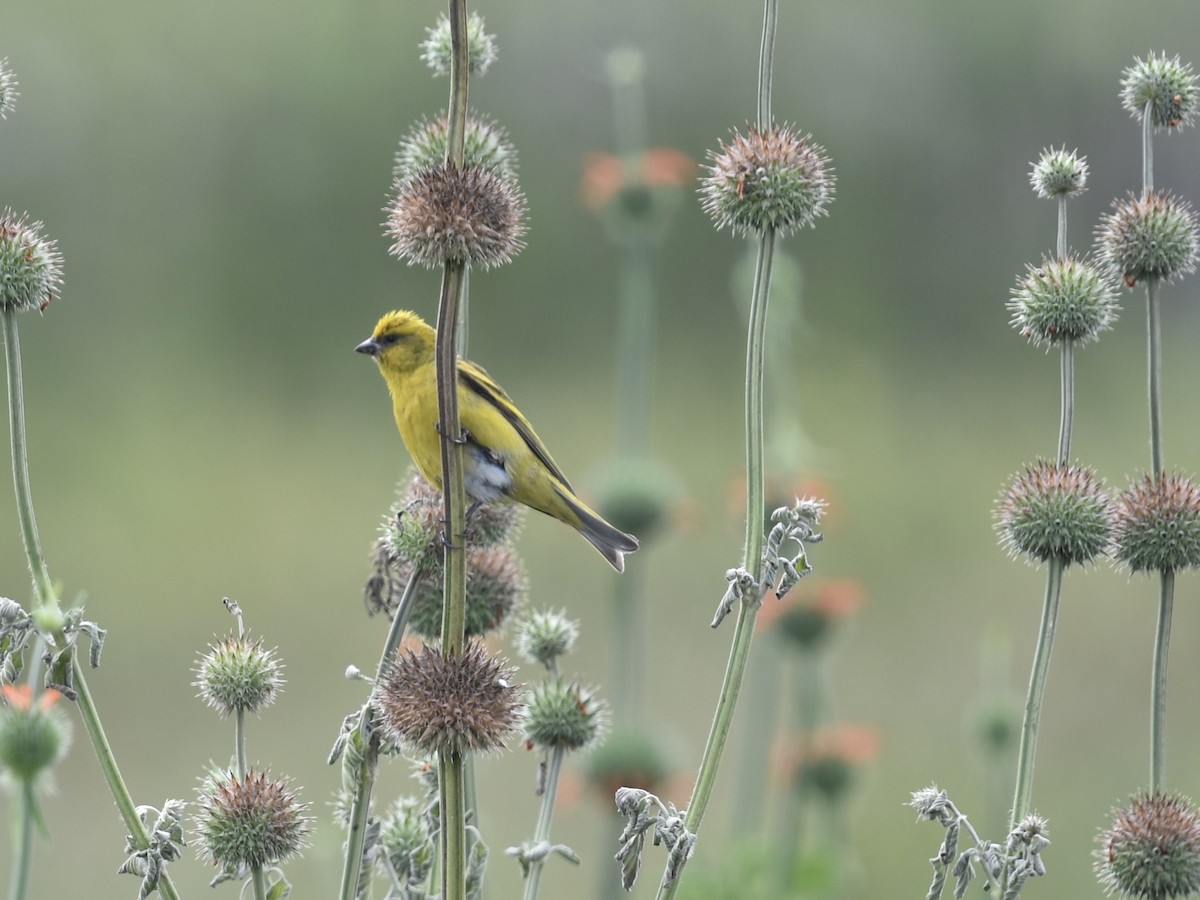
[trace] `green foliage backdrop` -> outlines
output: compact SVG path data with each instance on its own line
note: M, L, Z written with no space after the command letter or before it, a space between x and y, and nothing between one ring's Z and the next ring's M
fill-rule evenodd
M352 352L382 311L402 305L433 315L437 277L392 261L380 231L394 145L414 120L443 108L447 89L421 66L415 49L439 4L152 3L7 0L0 46L22 83L17 109L0 128L0 202L44 220L66 257L63 298L22 325L34 494L51 571L111 634L93 689L137 802L191 795L204 763L229 754L232 734L194 700L191 666L212 633L233 626L218 602L228 594L287 662L288 690L250 732L251 755L296 778L321 821L314 847L291 869L298 897L331 896L340 875L340 841L326 804L338 774L323 763L342 716L361 702L361 687L341 680L346 664L372 665L386 623L365 618L360 594L378 521L407 465L375 366ZM922 895L939 832L912 822L906 793L936 779L968 810L982 807L983 781L967 750L966 711L979 692L980 648L990 640L1009 647L1014 689L1024 691L1043 576L1006 559L991 534L992 503L1010 472L1056 446L1058 360L1027 347L1008 327L1003 303L1018 272L1053 246L1054 209L1027 188L1029 164L1046 145L1078 147L1092 165L1091 190L1072 206L1072 246L1084 250L1109 199L1140 184L1138 130L1117 101L1119 72L1138 54L1161 49L1200 65L1200 6L1190 0L975 4L870 0L851 4L786 4L781 15L774 109L829 149L839 176L838 199L821 228L783 243L805 267L805 323L794 341L797 407L814 453L801 463L824 476L837 498L827 542L813 553L819 574L861 579L869 600L837 653L838 714L879 727L883 747L853 806L857 897ZM585 486L611 450L614 252L577 198L583 156L614 143L602 60L616 44L635 42L646 52L650 140L696 156L753 115L759 8L710 0L590 3L526 1L478 8L500 40L500 60L471 98L511 132L531 210L529 247L513 265L473 280L471 354L510 388L572 478ZM697 510L690 530L631 560L652 582L647 641L654 645L646 704L685 774L694 771L729 641L707 625L741 545L729 489L740 468L743 330L729 285L741 244L711 230L695 202L687 204L663 250L654 447L673 464ZM1028 896L1094 895L1088 852L1111 806L1145 783L1154 585L1104 569L1068 577L1040 745L1036 805L1051 821L1050 878ZM115 878L123 834L82 733L45 808L54 844L39 846L35 896L130 896L136 888ZM1141 298L1108 339L1079 355L1076 451L1117 485L1146 466ZM610 574L587 545L551 522L530 520L523 540L535 604L565 606L585 623L578 664L587 680L603 680ZM1200 282L1193 278L1165 291L1167 465L1200 471L1200 421L1192 412L1200 368ZM1198 586L1189 575L1178 584L1167 783L1198 796L1200 720L1188 687L1200 676ZM513 895L518 869L501 852L533 830L535 758L521 750L480 766L493 843L494 898ZM609 875L616 831L595 802L582 799L560 816L561 836L586 858L582 871L550 866L547 895ZM1200 134L1189 132L1157 142L1156 182L1200 202ZM0 515L0 591L28 599L15 515ZM717 866L735 835L718 808L699 839L699 865ZM757 736L740 736L715 801L729 809L736 768L763 751ZM191 859L171 869L188 896L199 896L209 873ZM11 484L0 478L0 513L11 510Z

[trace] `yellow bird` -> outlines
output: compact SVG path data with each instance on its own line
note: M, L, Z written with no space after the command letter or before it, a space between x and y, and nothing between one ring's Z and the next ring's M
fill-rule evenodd
M464 485L466 494L475 502L511 501L529 506L575 528L620 572L624 570L624 554L638 550L638 540L611 525L580 500L530 424L501 387L473 362L458 360L458 405L464 440ZM437 490L443 488L435 364L435 329L411 311L394 311L380 318L371 336L354 349L374 358L391 394L395 421L406 448L420 472Z

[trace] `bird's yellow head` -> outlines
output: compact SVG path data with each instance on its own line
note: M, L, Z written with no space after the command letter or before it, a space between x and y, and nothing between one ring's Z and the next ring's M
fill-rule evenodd
M410 311L393 311L383 316L378 322L370 338L356 346L356 351L372 356L376 361L384 375L403 375L411 372L419 367L433 362L435 349L435 330L416 314Z

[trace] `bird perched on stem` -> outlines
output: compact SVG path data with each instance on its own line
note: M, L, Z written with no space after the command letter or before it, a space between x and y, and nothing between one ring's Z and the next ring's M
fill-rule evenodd
M530 424L501 387L473 362L458 360L458 401L464 451L464 490L473 502L511 501L534 508L578 530L619 572L624 570L624 554L638 550L638 540L611 525L580 500ZM443 489L435 360L435 329L411 311L394 311L380 318L371 336L354 349L374 358L391 394L395 420L404 444L421 474L439 490Z

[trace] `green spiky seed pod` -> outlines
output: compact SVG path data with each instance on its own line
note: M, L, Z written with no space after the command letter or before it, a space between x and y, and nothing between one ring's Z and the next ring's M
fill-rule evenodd
M0 58L0 119L6 118L7 114L14 110L16 99L19 95L17 81L7 58Z
M499 630L524 601L528 593L528 582L523 565L513 549L505 545L481 548L469 547L467 551L466 617L465 634L467 638L486 636ZM440 640L444 600L441 571L440 567L436 572L420 579L408 629L427 640ZM398 580L406 583L411 570L401 563L398 567Z
M0 214L0 306L22 311L43 310L57 297L61 282L62 260L56 242L42 236L42 222L30 222L25 215L19 216L6 207Z
M35 699L29 685L4 685L0 710L0 777L14 789L33 786L46 776L65 755L69 745L70 729L68 721L54 705L61 695L56 690L48 689Z
M1002 543L1012 555L1024 555L1032 561L1041 562L1057 559L1068 565L1088 562L1107 550L1113 526L1112 503L1103 483L1091 469L1072 465L1061 466L1042 460L1015 476L1000 500L996 516Z
M390 739L428 754L465 754L469 752L488 752L501 749L520 722L521 691L515 680L515 671L502 659L488 655L479 643L472 641L460 656L448 656L436 647L424 646L419 651L403 650L398 652L375 688L372 701L379 711L384 732Z
M210 646L198 662L194 686L198 688L200 698L209 706L223 715L231 715L238 711L259 712L274 702L284 683L282 676L283 665L274 650L266 648L261 639L229 635Z
M458 167L441 163L417 172L409 179L396 181L384 229L393 240L390 253L410 263L432 268L442 266L448 261L489 268L509 262L523 247L525 199L513 179L478 166Z
M468 166L476 166L515 179L517 171L517 152L506 131L488 117L472 112L467 116L464 140L464 163ZM448 139L448 120L444 111L435 120L420 120L402 140L395 156L393 174L396 180L405 181L414 176L418 171L444 163L447 155Z
M218 772L206 779L199 796L200 811L195 822L202 854L224 873L234 874L279 863L298 853L303 847L311 826L311 820L306 814L307 804L299 802L288 781L271 779L267 773L251 770L242 781L233 772Z
M486 32L483 17L473 12L468 15L467 32L468 67L471 74L483 75L497 57L496 37ZM444 13L433 28L427 29L427 38L421 45L421 58L436 75L446 76L450 73L452 53L449 18Z
M1163 571L1177 571L1200 566L1200 488L1187 477L1177 473L1154 478L1149 475L1134 483L1117 498L1114 529L1115 559L1132 572Z
M1097 836L1100 845L1095 854L1097 878L1109 894L1146 900L1166 900L1191 896L1200 892L1200 815L1190 801L1180 795L1140 794L1130 799L1128 804L1114 811L1112 825Z
M1135 57L1134 65L1122 72L1121 91L1122 104L1139 122L1143 118L1147 103L1152 102L1152 122L1156 129L1173 129L1191 124L1196 114L1197 98L1197 81L1190 64L1183 63L1178 56L1168 59L1165 53L1157 55L1152 52L1145 61Z
M1050 199L1076 196L1084 192L1089 171L1086 157L1078 155L1078 150L1066 151L1065 146L1059 150L1045 149L1032 168L1029 181L1038 197Z
M567 616L565 611L537 610L526 615L518 626L516 637L517 653L529 662L541 665L553 672L559 658L572 651L579 634L578 623Z
M437 849L425 806L414 798L401 798L380 821L379 841L386 852L392 869L402 885L418 885L424 882L435 861Z
M1154 191L1141 196L1129 195L1123 200L1114 201L1112 211L1103 217L1097 229L1096 238L1101 258L1130 287L1147 278L1155 278L1170 282L1194 271L1197 252L1197 219L1191 205L1167 193Z
M1018 279L1017 285L1006 305L1012 314L1011 325L1036 346L1044 346L1070 340L1083 344L1097 340L1099 334L1111 328L1117 317L1118 305L1116 290L1110 279L1088 261L1069 256L1064 259L1043 258L1040 266L1028 266L1025 275Z
M532 747L543 749L561 749L568 752L578 751L591 745L604 731L608 718L608 705L598 698L596 688L552 678L534 687L529 697L525 724L526 739Z
M835 178L824 149L811 141L811 135L800 136L787 125L776 126L764 131L749 127L745 136L735 131L727 143L722 141L720 151L708 153L711 164L701 182L702 205L719 229L729 227L735 236L772 228L784 235L814 224L818 217L826 214L834 192Z

